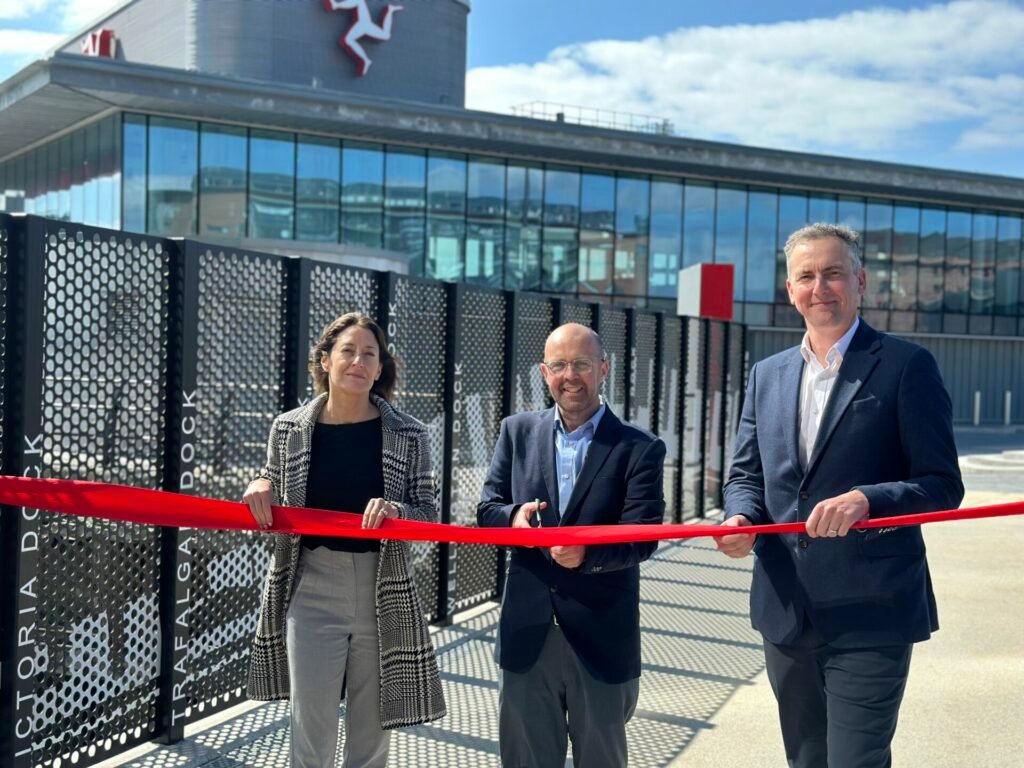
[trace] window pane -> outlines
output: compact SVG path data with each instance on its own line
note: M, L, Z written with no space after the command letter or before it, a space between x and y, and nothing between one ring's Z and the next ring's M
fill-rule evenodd
M615 223L615 181L614 176L590 174L584 174L581 179L581 228L613 231Z
M976 213L973 217L973 230L971 264L969 289L970 297L969 311L973 314L990 315L993 311L995 300L995 276L997 217L993 214Z
M775 277L776 269L778 196L773 192L750 191L748 202L746 257L746 288L745 301L771 303L774 299Z
M892 291L892 309L898 311L907 311L915 309L917 300L919 235L920 229L920 208L908 206L896 206L894 212L891 285Z
M798 230L809 223L809 201L807 195L791 194L782 194L779 198L779 214L776 281L776 303L780 304L789 305L788 291L786 287L787 273L787 265L784 247L788 238Z
M149 174L149 184L147 205L148 233L160 235L185 235L194 234L196 230L196 201L198 150L197 127L193 122L165 118L151 117L149 124ZM88 193L86 189L86 210L88 210Z
M425 275L446 280L461 280L463 276L467 171L467 165L464 157L433 152L428 159L427 179L428 244Z
M946 212L940 209L923 208L921 212L918 298L917 309L922 312L935 313L941 312L943 308L943 297L946 221Z
M140 233L145 232L146 151L147 144L145 117L138 115L125 115L123 125L123 164L124 170L123 193L123 228L127 231ZM74 155L74 146L72 142L72 158ZM72 205L72 218L74 218L74 209Z
M1020 294L1022 219L1014 216L1000 215L998 222L998 242L995 299L995 314L1006 316L1015 316L1019 313L1020 301Z
M543 290L560 293L575 294L577 281L577 236L575 228L545 227L543 234L543 252L542 256L543 276Z
M286 134L255 130L250 133L249 148L249 235L256 238L289 239L294 238L295 152L295 142L292 134Z
M837 201L835 197L830 195L813 195L809 198L808 219L808 223L835 223L838 217L837 208Z
M863 237L866 228L865 221L865 201L861 198L840 196L838 203L837 223L851 228Z
M84 223L85 210L85 129L71 133L71 220L80 223ZM146 192L145 183L145 164L141 170L142 186L137 191L144 196ZM146 232L145 219L142 219L136 231ZM144 164L148 159L144 151L137 159ZM145 198L143 197L139 213L145 215ZM140 125L140 130L147 131L143 118L139 119L143 121ZM142 143L144 148L147 142L144 134Z
M39 149L42 162L44 175L45 215L51 218L57 218L59 207L59 147L54 141Z
M539 222L541 217L543 193L543 173L541 168L515 165L509 165L507 171L507 213L509 221L530 222Z
M612 233L604 230L580 230L579 263L579 283L578 292L582 295L606 295L612 293L612 258L614 242Z
M57 217L65 221L70 220L71 206L70 199L71 177L71 136L67 135L59 140L58 151L58 194Z
M548 168L545 173L544 191L545 205L544 220L546 224L576 226L579 220L580 176L578 172L574 171Z
M469 283L494 287L501 287L502 283L504 260L504 225L500 222L485 220L476 221L472 219L467 223L465 281Z
M99 123L93 123L85 128L84 198L84 216L83 223L95 226L99 225L100 201L100 134ZM194 205L194 183L191 188L193 192L192 196Z
M246 232L247 156L246 129L205 124L201 127L200 144L200 210L199 233L235 237L244 237Z
M474 219L494 218L503 218L505 213L505 165L500 161L481 158L470 160L468 164L468 215Z
M506 289L535 291L540 289L541 281L540 258L540 228L535 225L525 225L510 221L506 228L506 252L505 285Z
M891 266L894 210L891 204L871 203L867 209L867 222L862 240L864 251L864 264L867 280L862 306L867 309L888 309L891 295Z
M426 159L424 151L387 149L385 169L385 248L407 255L409 274L423 275L425 255Z
M965 211L949 211L947 219L946 259L944 289L945 295L944 308L947 313L966 313L969 306L968 298L969 290L971 254L971 214Z
M383 216L382 212L384 169L384 153L379 145L353 143L345 142L342 152L342 243L378 248L382 247Z
M640 296L646 295L647 258L649 231L649 207L650 183L645 179L618 177L616 191L616 237L614 271L614 293L621 295Z
M687 181L684 200L685 206L684 219L683 268L699 263L713 263L713 255L715 189L711 185Z
M307 241L336 243L339 238L339 225L340 173L341 155L339 141L309 137L299 137L296 154L296 239Z
M715 254L714 263L734 264L734 299L741 301L745 293L744 262L746 235L746 215L747 193L743 189L720 187L717 192L715 245Z
M99 204L98 220L101 226L114 229L120 226L120 156L118 116L112 115L99 123L99 182L98 186Z
M682 221L683 187L680 182L664 180L655 180L651 186L651 247L648 291L649 295L676 298L678 274L682 257Z

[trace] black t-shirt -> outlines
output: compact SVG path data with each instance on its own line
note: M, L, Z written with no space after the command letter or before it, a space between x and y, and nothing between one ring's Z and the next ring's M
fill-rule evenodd
M384 498L384 488L382 458L383 444L380 417L368 421L339 425L316 423L313 431L310 463L307 478L305 507L350 512L361 514L371 498ZM333 537L303 536L303 546L310 549L323 546L336 551L355 552L379 551L379 541L373 540Z

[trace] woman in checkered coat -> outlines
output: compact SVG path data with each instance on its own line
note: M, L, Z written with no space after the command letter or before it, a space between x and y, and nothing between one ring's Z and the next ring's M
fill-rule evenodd
M386 766L390 729L439 719L446 711L433 648L413 581L407 542L278 534L275 543L250 663L248 696L261 700L291 698L292 764L295 768L333 768L338 731L338 702L346 689L344 768ZM437 519L426 427L389 404L396 382L396 365L380 327L366 316L349 312L328 325L311 354L310 367L318 396L306 405L277 417L272 426L264 472L250 484L243 498L262 529L272 528L271 504L362 512L363 528L378 528L385 518Z

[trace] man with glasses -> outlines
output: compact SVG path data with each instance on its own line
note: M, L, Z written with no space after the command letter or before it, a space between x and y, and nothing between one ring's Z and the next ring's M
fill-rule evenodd
M501 668L499 738L503 766L562 767L569 738L576 768L617 767L628 765L625 726L636 706L640 671L639 563L654 554L655 543L540 548L520 547L512 550L499 625L496 658ZM540 369L556 406L547 410L517 414L504 420L476 515L480 527L512 527L637 524L660 524L664 515L663 474L665 447L662 441L641 428L622 422L603 402L599 392L610 368L599 335L583 325L567 324L555 329L547 339Z

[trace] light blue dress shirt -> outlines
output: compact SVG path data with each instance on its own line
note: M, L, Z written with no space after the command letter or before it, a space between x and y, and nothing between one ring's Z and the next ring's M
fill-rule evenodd
M556 406L554 435L555 443L555 465L558 487L558 513L560 519L564 515L577 478L583 466L589 447L593 440L598 425L606 410L606 406L603 402L596 413L586 422L572 432L566 433Z

